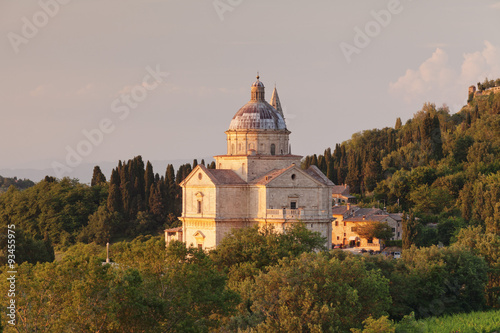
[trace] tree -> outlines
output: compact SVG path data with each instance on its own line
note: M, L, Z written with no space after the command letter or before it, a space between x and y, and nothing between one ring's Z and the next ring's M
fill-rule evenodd
M231 234L223 238L218 247L209 253L216 266L220 269L228 272L230 281L241 281L248 277L252 278L267 267L277 264L279 260L285 257L295 257L305 252L324 250L325 240L319 233L308 230L303 223L295 223L283 233L278 233L271 227L258 228L258 226L233 230Z
M366 222L360 222L356 223L356 232L361 238L366 239L371 239L375 238L380 239L385 241L390 239L394 236L391 228L387 222L382 222L368 221Z
M109 193L107 200L107 207L110 212L123 212L122 194L120 190L120 177L117 170L113 169L110 180Z
M453 245L470 249L474 253L484 258L489 267L488 276L488 284L486 288L486 300L489 307L500 308L500 253L498 250L500 247L500 235L489 232L485 232L484 229L478 226L470 226L461 230L460 230L457 236L457 242Z
M106 182L106 178L102 172L99 166L95 166L93 172L93 174L91 182L91 186L100 185L98 184L104 183Z
M401 129L402 126L402 122L400 117L398 117L396 121L395 128L395 130L397 130Z
M420 225L418 221L414 218L413 212L410 211L409 216L404 212L402 219L402 241L404 250L410 249L411 245L415 244L419 234Z
M149 198L151 190L151 188L155 182L153 169L152 164L148 161L146 165L145 176L144 174L145 184L145 205L149 210Z
M384 278L379 270L367 270L362 258L353 256L342 260L332 257L327 253L304 253L296 258L288 258L280 261L279 265L270 267L268 273L262 273L255 278L255 283L248 285L247 291L250 296L250 311L246 315L260 318L260 322L253 323L257 332L325 332L330 331L345 332L354 327L361 327L362 321L371 316L377 318L385 314L390 306L390 301L388 280Z

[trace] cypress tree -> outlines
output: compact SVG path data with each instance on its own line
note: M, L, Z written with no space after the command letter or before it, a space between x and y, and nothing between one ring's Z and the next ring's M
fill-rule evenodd
M120 178L117 170L113 169L111 176L107 202L107 207L110 212L123 212L123 207L120 188Z
M402 122L400 117L398 117L396 121L395 128L395 130L399 130L402 126Z
M145 199L146 207L149 208L149 198L151 186L154 184L155 180L155 176L154 176L152 164L148 161L146 165L145 176L144 174L145 182Z
M402 236L403 250L409 249L412 245L416 244L416 241L419 234L419 225L418 221L414 218L413 212L410 211L409 215L403 212L402 225Z
M106 182L106 178L102 172L99 166L95 166L93 170L93 174L91 182L91 186L94 186Z

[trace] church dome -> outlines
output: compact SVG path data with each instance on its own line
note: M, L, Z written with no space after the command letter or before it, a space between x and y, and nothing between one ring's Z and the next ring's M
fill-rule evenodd
M251 100L238 111L234 116L229 126L229 130L250 130L248 129L257 130L286 130L286 124L282 115L264 99L264 86L257 75L257 81L252 84L251 93Z

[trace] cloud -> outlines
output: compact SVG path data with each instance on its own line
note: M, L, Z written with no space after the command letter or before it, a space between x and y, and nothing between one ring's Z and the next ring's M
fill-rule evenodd
M34 89L29 92L30 96L35 97L41 97L45 96L50 93L51 87L50 85L39 85Z
M79 95L87 95L89 93L94 89L94 85L89 83L85 86L77 90L76 94Z
M483 81L485 77L492 79L500 77L500 48L492 44L488 41L485 41L483 50L470 53L463 54L463 61L460 68L453 67L450 63L448 54L442 48L437 48L434 52L431 57L424 61L417 70L408 69L404 75L398 78L396 82L389 83L389 92L402 98L409 103L417 101L424 102L428 101L439 102L446 102L453 105L463 105L466 96L463 92L470 85L474 84L479 81Z
M499 9L500 9L500 2L496 2L498 3L491 4L490 7L490 8Z

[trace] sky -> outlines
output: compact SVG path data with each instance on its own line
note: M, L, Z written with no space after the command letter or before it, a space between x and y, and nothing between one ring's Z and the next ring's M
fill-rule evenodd
M163 173L167 161L189 161L226 153L225 132L233 116L250 98L250 87L258 71L265 86L267 100L276 84L285 115L293 153L303 155L319 153L363 130L393 126L398 116L405 122L427 102L449 106L451 113L458 112L466 102L468 87L481 80L500 78L500 1L428 0L305 1L289 0L53 0L27 1L5 0L0 2L0 125L0 175L30 177L36 181L45 174L90 180L93 165L104 165L107 178L113 165L138 155L154 162L155 172Z

